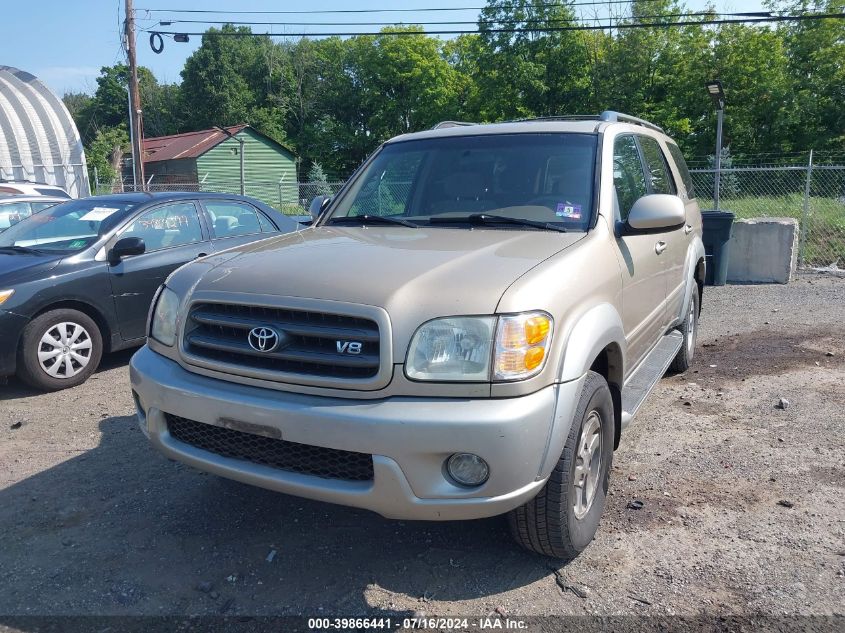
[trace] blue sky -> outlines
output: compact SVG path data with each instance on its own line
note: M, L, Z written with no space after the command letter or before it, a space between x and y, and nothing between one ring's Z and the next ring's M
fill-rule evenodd
M120 33L124 0L36 0L28 2L7 0L0 11L0 65L8 65L34 73L60 95L68 91L93 92L100 67L124 61ZM353 3L336 0L311 0L307 3L272 0L240 0L236 3L222 0L134 0L141 28L153 26L162 16L140 10L157 8L176 9L270 10L379 9L390 7L481 7L485 0L407 0L401 4L390 0L357 0ZM408 23L443 20L476 20L478 10L444 12L279 16L240 16L244 20L259 20L312 22L325 21L402 21ZM147 35L142 33L138 39L138 63L151 68L161 82L180 81L179 73L187 57L200 43L198 37L184 45L166 39L163 54L155 55L150 48ZM713 0L718 10L728 12L761 10L761 0ZM289 26L275 27L275 32L317 32L321 30L337 30L343 27ZM203 25L183 24L164 28L188 31L204 31ZM700 10L706 6L706 0L687 0L690 10ZM195 18L218 19L213 16L194 15ZM256 26L253 30L263 33L268 28ZM378 27L361 27L361 30L372 30ZM599 15L607 15L606 10L600 10Z

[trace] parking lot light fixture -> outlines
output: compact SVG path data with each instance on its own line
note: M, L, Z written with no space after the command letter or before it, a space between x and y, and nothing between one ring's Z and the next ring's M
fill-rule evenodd
M723 116L725 104L725 95L721 80L712 80L705 83L707 89L717 113L717 132L715 162L714 205L717 212L720 208L720 186Z

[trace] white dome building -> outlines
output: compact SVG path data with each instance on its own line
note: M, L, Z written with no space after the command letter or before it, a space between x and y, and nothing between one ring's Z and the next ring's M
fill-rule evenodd
M32 74L10 67L0 65L0 180L27 180L60 186L75 198L91 195L83 147L79 133L71 116L61 100Z

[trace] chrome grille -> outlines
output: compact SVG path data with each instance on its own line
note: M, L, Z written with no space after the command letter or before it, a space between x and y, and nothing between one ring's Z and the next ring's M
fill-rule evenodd
M330 313L270 307L206 302L195 304L191 309L185 331L184 346L188 354L205 361L230 363L257 370L317 377L360 379L371 379L379 373L380 342L378 325L370 319ZM252 328L270 327L281 336L282 341L278 348L269 352L257 351L250 346L248 338ZM338 350L338 342L360 342L360 354L343 353Z
M374 475L372 455L296 443L202 423L170 414L165 414L169 432L174 439L184 443L225 457L239 459L287 471L330 479L350 481L371 481Z

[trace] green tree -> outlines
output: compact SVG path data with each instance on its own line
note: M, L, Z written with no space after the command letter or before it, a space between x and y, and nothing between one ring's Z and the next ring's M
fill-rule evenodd
M313 185L312 193L315 195L332 195L332 189L328 182L327 177L323 169L319 163L313 162L308 172L307 178L309 183Z
M115 158L119 159L122 155L130 150L130 142L126 127L122 124L112 128L102 128L97 131L86 153L90 182L111 183L119 179L120 175L115 168Z

